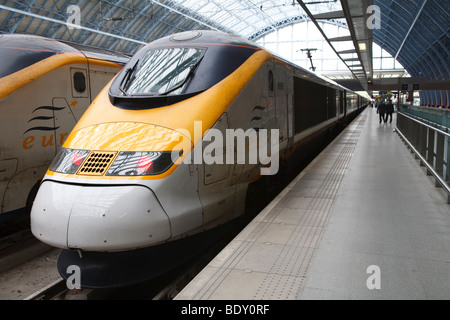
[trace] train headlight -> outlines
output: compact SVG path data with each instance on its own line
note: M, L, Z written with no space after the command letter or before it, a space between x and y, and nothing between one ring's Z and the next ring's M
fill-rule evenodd
M180 151L174 151L172 152L120 152L116 159L110 167L106 174L108 176L133 176L155 175L160 174L168 170L173 165L180 155Z
M119 153L115 159L111 158L112 163L107 170L105 176L138 176L155 175L160 174L168 170L176 161L182 153L181 151L157 152L133 152L125 151ZM103 175L103 173L93 174L85 173L90 171L89 167L86 172L86 166L98 166L100 162L89 163L91 158L95 157L95 151L93 156L89 156L90 150L68 149L62 148L58 153L49 168L52 171L67 174L76 174L80 166L84 166L78 174L99 175ZM101 160L103 165L107 167L106 158ZM87 157L86 164L83 163Z
M51 171L69 174L74 174L78 169L90 151L86 150L68 149L62 148L61 149L56 156L49 168Z

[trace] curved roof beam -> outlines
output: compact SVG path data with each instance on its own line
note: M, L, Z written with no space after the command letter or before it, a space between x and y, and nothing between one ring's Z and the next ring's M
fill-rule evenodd
M71 27L95 33L106 35L115 38L119 39L133 42L141 44L145 44L144 42L129 38L120 36L113 34L90 28L78 25L71 23L67 23L66 21L62 21L44 16L21 10L9 7L2 5L0 5L0 9L11 11L21 14L44 20L55 23L67 26L67 27Z
M447 58L450 54L450 49L445 42L448 37L448 30L444 28L450 18L449 7L444 5L445 0L433 0L435 1L422 0L419 2L412 2L404 0L396 0L392 1L380 0L375 0L381 8L382 19L386 25L395 25L401 20L403 25L392 28L383 28L383 30L374 30L374 40L378 43L396 58L409 71L412 66L415 70L410 73L419 72L417 69L430 80L445 80L449 78L450 68ZM404 29L404 31L401 36L391 37L390 32L397 32ZM394 38L389 44L386 40Z
M181 15L186 18L194 21L209 28L214 30L221 31L221 29L216 26L214 26L211 24L200 20L186 14L182 12L178 9L177 8L173 8L160 2L161 1L153 0L152 1L152 2L169 10Z
M424 1L415 18L404 38L395 56L393 57L397 60L398 57L400 53L404 46L404 45L408 38L411 33L411 32L419 18L428 0L424 0Z
M310 21L309 17L306 15L299 15L301 16L296 16L279 21L275 22L275 24L267 27L251 35L248 39L252 41L256 41L266 35L272 32L278 28L279 29L292 25L303 22Z

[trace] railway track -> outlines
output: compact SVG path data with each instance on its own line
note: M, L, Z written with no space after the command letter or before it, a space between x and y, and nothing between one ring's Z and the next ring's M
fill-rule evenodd
M89 289L85 288L79 289L69 289L65 280L61 278L53 282L47 286L37 291L24 299L25 300L95 300L108 299L108 296L114 291L111 289Z
M201 256L193 258L189 263L158 278L133 285L123 287L107 289L90 289L86 288L76 289L68 289L66 280L61 278L28 296L23 300L117 300L132 299L155 300L172 300L207 264L218 252L224 245L222 242L219 247L212 248Z
M172 300L184 286L189 283L201 269L196 266L173 278L166 276L161 279L157 279L153 281L126 287L113 289L89 289L85 288L79 289L68 289L65 279L61 279L57 280L27 297L23 300L100 300L133 299L156 300Z
M25 300L63 300L64 296L67 292L69 290L66 285L66 281L62 279L59 279L45 287L41 289L24 299Z
M0 273L4 272L20 265L52 249L51 247L39 241L33 237L29 229L25 229L13 233L0 239Z
M194 257L185 264L157 278L133 285L123 287L107 289L90 289L86 288L76 289L68 289L66 280L61 278L38 290L23 300L123 300L131 299L150 300L172 300L220 251L235 235L230 233L230 236L223 239L198 256Z

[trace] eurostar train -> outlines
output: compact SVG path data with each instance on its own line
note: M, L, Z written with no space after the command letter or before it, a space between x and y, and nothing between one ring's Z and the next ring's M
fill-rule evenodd
M206 161L206 155L218 158L231 152L235 160L255 142L245 138L246 147L227 150L226 136L231 130L235 130L276 133L277 141L270 140L268 147L282 165L306 152L301 146L309 137L326 130L366 104L363 98L337 84L281 59L255 44L231 35L214 31L190 31L176 34L156 40L141 49L111 83L104 88L77 123L49 168L42 182L31 212L32 231L36 238L52 246L63 248L58 263L59 273L68 280L68 266L80 266L82 287L102 287L130 283L140 273L146 276L168 269L201 246L198 236L243 215L247 190L271 164L247 161ZM191 161L196 154L203 154L205 161ZM264 141L258 140L256 144L260 149Z
M13 221L28 214L39 184L54 157L76 123L98 93L123 67L130 58L86 49L81 51L72 46L54 40L32 35L5 34L0 36L0 153L0 222Z

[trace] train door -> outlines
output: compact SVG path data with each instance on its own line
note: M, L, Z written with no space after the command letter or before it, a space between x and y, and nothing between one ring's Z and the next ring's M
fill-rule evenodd
M54 136L54 143L55 151L59 150L62 145L72 129L75 125L79 118L74 114L73 110L77 106L71 106L65 97L54 97L53 101L55 125Z
M77 122L81 117L90 104L93 99L91 96L91 87L88 75L88 70L83 68L71 68L71 88L72 94L66 97L66 98L70 111L74 117Z
M288 102L287 79L286 72L282 66L276 64L274 79L275 85L276 115L277 123L277 127L280 131L279 130L280 144L287 140L289 136L288 133Z
M199 197L202 204L203 212L203 224L208 223L222 218L229 219L233 216L233 210L235 197L236 187L230 183L233 164L226 164L226 129L230 128L227 114L225 112L214 126L204 137L202 145L202 162L198 165L199 171Z
M87 78L88 72L86 68L76 68L70 67L70 82L71 86L68 90L65 95L52 97L52 109L55 127L53 135L48 138L47 145L54 148L55 153L62 145L72 129L90 104L90 97L88 77ZM61 90L59 93L63 93Z
M264 128L267 129L277 128L276 118L275 95L276 90L275 89L275 85L274 66L272 62L267 65L267 81L263 75L262 87L264 88L263 93L263 97L262 99L264 103L263 106L265 106L265 111Z
M293 142L293 129L292 120L293 116L292 109L293 108L288 106L292 104L292 99L290 96L288 88L289 84L289 78L284 67L280 65L276 65L275 79L276 113L277 128L279 131L279 151L284 150L281 152L285 153L289 152L289 144ZM284 155L280 154L283 159L287 159L286 154Z
M343 94L344 102L344 117L346 117L347 111L347 106L348 108L347 101L347 93L348 92L344 91L344 96Z
M344 111L344 92L341 90L339 90L339 115L343 115Z
M294 104L293 106L294 97L293 92L294 94L293 87L293 77L290 73L287 76L287 100L288 98L287 105L287 117L288 125L287 123L288 143L287 150L289 150L293 145L294 137L295 133L294 128L294 123L295 119L294 114Z

